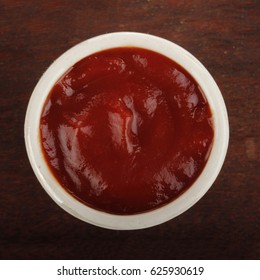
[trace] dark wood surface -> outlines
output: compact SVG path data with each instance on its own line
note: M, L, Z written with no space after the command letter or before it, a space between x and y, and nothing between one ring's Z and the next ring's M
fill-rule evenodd
M172 1L153 0L147 1L139 0L131 1L109 0L68 1L64 0L24 1L0 0L0 147L1 151L0 164L0 258L5 259L250 259L259 259L259 204L260 200L259 183L259 48L259 18L260 10L259 1L216 0ZM39 78L52 61L70 47L88 38L111 31L135 31L149 33L160 36L175 42L190 51L208 68L220 87L228 109L231 135L228 154L220 175L208 193L191 209L175 219L159 226L144 230L134 231L114 231L99 228L77 220L65 212L54 203L41 187L34 175L26 155L23 134L23 126L26 109L31 93Z

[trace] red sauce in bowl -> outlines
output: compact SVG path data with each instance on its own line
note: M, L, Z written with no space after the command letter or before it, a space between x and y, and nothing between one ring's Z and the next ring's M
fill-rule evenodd
M140 213L154 209L172 201L191 186L201 173L210 154L214 136L211 111L207 101L193 77L179 65L170 59L153 51L131 47L106 50L86 57L69 69L55 84L45 102L40 121L40 135L44 157L52 173L62 187L74 197L88 206L106 212L122 215Z

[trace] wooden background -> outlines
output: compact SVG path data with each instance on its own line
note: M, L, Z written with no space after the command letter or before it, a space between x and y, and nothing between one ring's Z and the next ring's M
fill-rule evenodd
M259 1L216 0L172 1L154 0L146 1L142 0L128 1L112 0L104 1L99 0L77 1L61 0L27 1L0 0L0 152L0 258L5 259L207 259L255 259L260 257L259 242L259 204L260 200L259 183L259 72L259 22L260 8ZM228 109L231 135L229 151L220 175L206 196L191 209L175 219L159 226L144 230L134 231L113 231L99 228L77 220L62 210L49 198L36 179L28 161L24 145L23 128L26 109L31 93L39 78L52 61L73 45L93 36L114 31L136 31L154 34L173 41L190 51L207 67L217 82L222 92Z

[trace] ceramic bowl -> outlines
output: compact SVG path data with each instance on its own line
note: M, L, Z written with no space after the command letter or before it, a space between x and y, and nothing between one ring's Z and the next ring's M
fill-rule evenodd
M32 94L28 106L25 121L24 131L26 147L29 159L34 172L42 186L49 195L59 206L72 215L84 221L100 227L119 230L129 230L146 228L160 224L174 218L188 209L201 199L211 186L218 175L220 171L224 161L228 146L229 134L229 129L227 111L222 95L216 83L210 74L206 69L194 56L184 49L174 43L159 37L146 34L130 32L118 32L98 36L87 40L73 47L63 54L56 60L52 64L41 77ZM50 171L47 165L41 150L39 125L42 109L45 101L55 83L70 67L83 58L97 52L107 49L118 47L128 47L126 46L138 47L148 49L159 53L170 58L179 64L189 72L198 83L207 99L212 110L214 127L214 140L211 153L204 169L193 185L175 200L159 208L144 213L131 215L115 215L96 210L81 203L64 190L59 184Z

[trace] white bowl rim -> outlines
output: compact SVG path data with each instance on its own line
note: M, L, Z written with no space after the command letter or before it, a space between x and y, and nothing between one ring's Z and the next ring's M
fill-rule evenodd
M34 89L28 105L25 119L24 130L25 143L28 156L32 167L36 176L44 189L57 204L70 214L84 221L97 226L110 229L121 230L127 230L140 229L154 226L165 222L176 217L187 210L203 197L212 185L219 173L224 162L227 151L229 139L229 128L227 110L221 93L215 81L205 67L191 54L186 50L174 43L163 38L148 34L135 32L115 32L94 37L78 44L67 51L54 61L42 76ZM102 212L84 205L67 193L59 184L51 173L43 156L39 140L39 123L43 105L45 100L56 81L72 66L78 61L91 54L107 49L118 47L130 47L144 48L160 53L172 59L188 71L199 84L208 101L212 111L214 127L214 140L211 153L203 171L193 185L175 200L157 209L139 214L131 215L116 215Z

